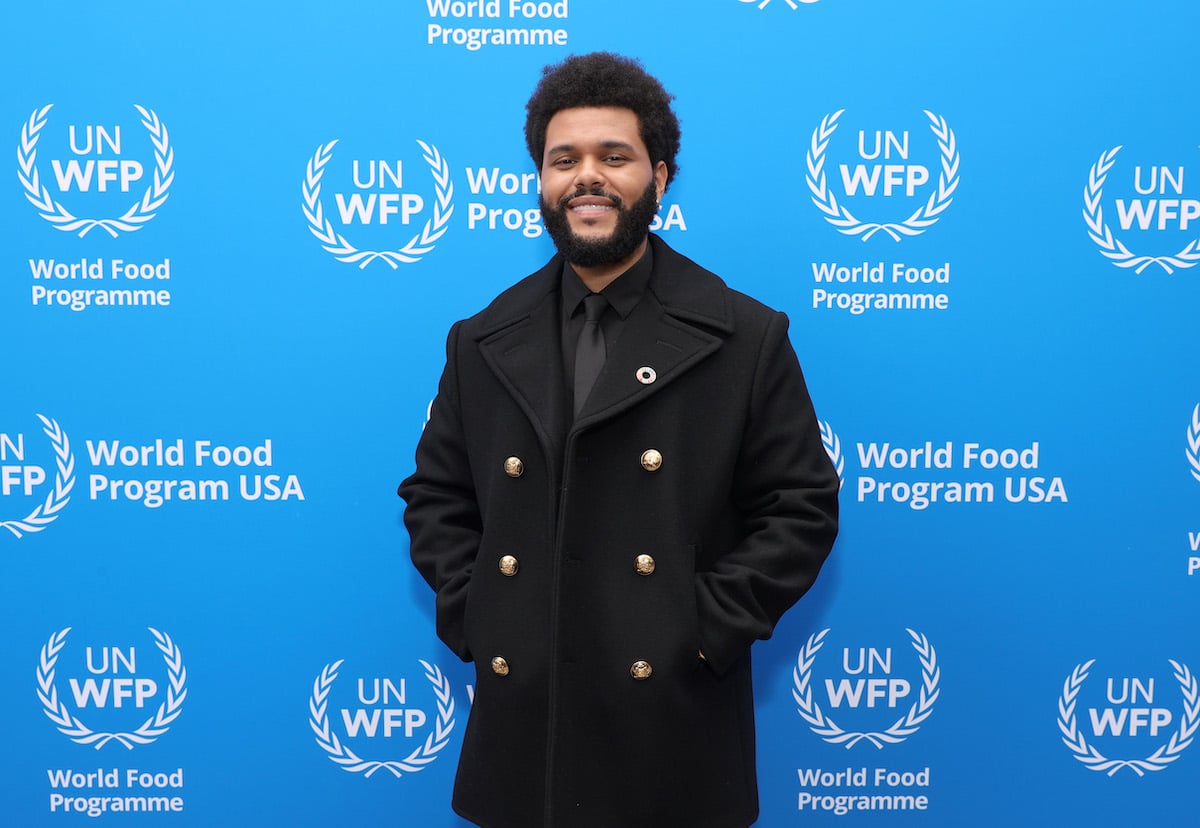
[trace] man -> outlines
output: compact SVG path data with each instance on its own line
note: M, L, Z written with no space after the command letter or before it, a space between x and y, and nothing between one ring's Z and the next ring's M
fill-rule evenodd
M680 132L668 92L635 61L599 52L549 66L527 106L526 140L540 173L544 222L559 252L545 267L504 292L481 313L452 327L439 391L417 450L416 472L400 485L414 564L436 592L438 636L460 657L476 664L477 682L454 791L454 810L485 828L745 828L758 816L750 648L812 584L836 534L838 480L823 446L798 362L787 338L787 318L738 293L647 231L674 172Z

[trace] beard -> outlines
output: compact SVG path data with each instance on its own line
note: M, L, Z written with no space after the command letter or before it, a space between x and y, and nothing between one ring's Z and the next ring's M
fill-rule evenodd
M658 209L656 183L652 179L643 194L631 205L627 206L621 198L598 187L578 190L564 197L553 207L542 198L541 207L544 225L558 250L570 264L588 267L617 263L630 256L645 239ZM603 197L612 201L618 213L616 226L608 237L583 237L576 234L569 225L567 204L571 199L587 195Z

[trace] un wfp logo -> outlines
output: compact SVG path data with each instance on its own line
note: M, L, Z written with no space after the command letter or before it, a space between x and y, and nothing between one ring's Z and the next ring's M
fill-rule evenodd
M911 629L906 629L921 669L920 688L906 713L883 730L852 730L839 726L823 709L812 689L813 664L829 632L828 628L810 636L799 654L793 673L793 695L799 715L808 723L812 731L828 743L844 745L848 749L864 741L881 749L886 744L898 744L914 734L931 713L939 695L940 671L935 650L924 635ZM864 709L871 712L877 709L894 710L913 695L913 682L897 674L892 648L847 648L842 649L842 674L841 678L825 677L824 694L831 709L845 709L852 715Z
M96 211L119 210L115 205L127 202L124 197L146 178L146 164L124 146L121 125L68 124L66 146L55 145L50 151L58 155L50 160L55 193L43 182L37 162L38 145L49 119L52 103L34 111L22 128L18 150L18 177L27 199L38 211L40 216L58 229L83 237L97 226L115 238L122 232L135 232L151 220L168 197L174 174L174 157L166 127L153 110L135 105L154 151L153 174L140 199L115 217L101 218L79 217L60 201L68 196L81 201L85 199ZM76 157L63 160L63 150Z
M166 633L148 627L166 668L166 689L160 694L161 678L154 678L138 668L138 655L135 647L120 648L116 646L86 647L83 667L89 676L81 680L77 665L69 681L71 705L59 698L56 682L58 663L71 628L67 627L51 636L41 650L37 672L38 698L46 715L62 733L78 744L91 745L97 750L114 741L129 749L154 742L169 730L169 726L179 715L186 696L186 672L180 650ZM130 706L140 714L161 695L163 699L152 714L133 730L123 730L113 726L128 716L125 712ZM99 718L105 726L90 727L81 720L86 714L94 726Z
M56 421L37 413L44 435L49 441L53 456L55 474L51 483L45 465L35 457L27 457L26 434L0 433L0 494L4 499L6 512L13 500L28 501L30 511L24 517L0 521L0 526L19 538L24 534L40 532L56 520L70 499L70 494L75 483L74 460L68 437ZM47 488L44 498L40 495L43 484Z
M1077 711L1082 689L1095 663L1094 659L1077 665L1065 681L1058 705L1058 724L1063 741L1078 761L1093 771L1104 772L1110 777L1126 767L1139 776L1162 770L1177 759L1192 743L1200 722L1200 691L1196 678L1187 666L1174 660L1168 660L1182 697L1182 711L1168 707L1156 691L1156 677L1107 677L1104 699L1092 699L1096 706L1086 707L1087 716L1084 727L1079 725ZM1150 741L1155 749L1143 758L1125 759L1110 759L1089 741L1089 737L1132 747ZM1167 744L1153 744L1165 728L1172 729ZM1181 713L1177 730L1173 725L1177 711Z
M820 0L782 0L793 10L797 10L800 4L814 4ZM738 2L745 4L755 4L758 9L763 9L770 5L773 0L738 0Z
M433 762L447 744L454 727L455 704L449 680L437 666L423 660L419 662L433 694L436 709L433 724L429 726L430 715L415 699L411 700L408 681L404 678L357 677L357 696L345 706L335 706L334 721L341 725L342 736L331 722L329 698L344 660L339 660L325 666L315 680L309 702L310 726L315 734L317 743L334 763L351 773L363 773L366 778L383 768L399 779L405 773L417 773ZM386 747L394 749L393 739L417 743L403 759L381 759L361 758L342 737L368 743L373 747L383 740ZM428 731L422 741L421 731Z
M436 242L446 231L453 212L453 185L448 164L435 146L417 140L433 179L434 193L432 208L427 210L425 197L405 188L403 161L369 160L352 159L350 182L344 182L333 195L341 232L327 216L321 197L322 183L337 143L336 139L318 147L308 162L303 185L303 211L311 233L321 242L323 248L341 262L358 264L360 269L379 259L395 269L402 263L415 263L434 250ZM396 223L406 227L429 213L423 227L402 246L394 249L362 249L347 239L350 228L380 238ZM378 228L373 234L368 228Z
M1149 265L1158 265L1167 273L1195 266L1200 259L1200 242L1190 224L1200 218L1200 199L1184 197L1184 166L1135 165L1132 177L1133 191L1139 197L1114 199L1118 229L1125 234L1124 238L1115 234L1105 217L1103 199L1106 183L1122 146L1117 146L1101 154L1091 167L1085 188L1083 216L1091 239L1103 255L1117 267L1132 269L1140 275ZM1130 244L1162 248L1172 242L1184 245L1173 254L1155 255L1135 252L1125 241L1137 237Z
M867 130L859 130L857 144L860 163L839 165L842 199L855 199L869 210L883 198L889 207L898 200L915 203L916 209L906 218L886 221L860 220L839 197L826 175L825 164L829 145L839 126L838 122L845 109L824 116L812 135L806 156L807 180L813 202L828 222L845 235L859 236L864 242L880 231L896 241L923 233L938 221L951 202L959 180L959 154L954 133L945 119L929 111L924 112L939 150L940 170L934 187L929 167L911 160L910 131L875 130L871 139ZM929 189L927 199L922 194Z

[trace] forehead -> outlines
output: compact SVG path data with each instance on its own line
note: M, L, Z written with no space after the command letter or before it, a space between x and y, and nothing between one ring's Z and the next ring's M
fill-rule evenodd
M561 110L554 115L546 126L546 151L567 146L576 148L617 143L626 144L643 153L647 151L640 135L640 124L637 114L630 109L618 107L578 107Z

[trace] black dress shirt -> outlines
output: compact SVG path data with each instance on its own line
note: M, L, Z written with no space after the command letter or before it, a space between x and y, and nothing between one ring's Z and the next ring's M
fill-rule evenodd
M625 321L644 295L652 272L653 260L651 249L648 244L644 255L626 271L615 279L600 292L610 304L601 317L600 325L604 335L606 352L610 353L624 326ZM576 346L584 324L584 298L591 292L568 263L564 263L561 281L561 333L562 353L568 399L573 396Z

